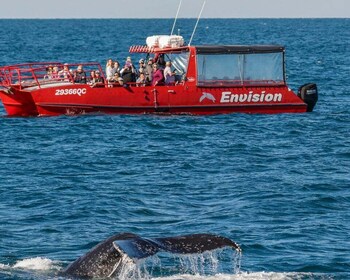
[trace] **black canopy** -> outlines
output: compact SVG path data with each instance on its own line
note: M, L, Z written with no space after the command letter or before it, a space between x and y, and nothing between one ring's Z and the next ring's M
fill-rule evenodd
M269 53L282 52L286 49L282 46L278 45L204 45L202 46L196 46L197 55L198 54L226 54L235 53L239 54L258 53Z

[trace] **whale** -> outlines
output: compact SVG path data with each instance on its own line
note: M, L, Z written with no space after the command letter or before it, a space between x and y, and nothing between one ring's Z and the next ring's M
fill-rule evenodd
M63 275L78 278L99 278L116 277L121 271L124 266L129 263L134 263L138 260L147 258L161 252L165 252L173 254L198 254L217 249L226 247L230 247L240 253L241 249L237 244L228 238L212 234L194 234L170 237L150 238L144 238L132 233L120 233L114 235L99 243L89 251L68 265L63 271Z

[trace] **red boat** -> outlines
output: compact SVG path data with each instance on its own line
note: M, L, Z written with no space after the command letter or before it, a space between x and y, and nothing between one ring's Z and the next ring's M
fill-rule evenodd
M185 46L181 44L162 45L132 46L129 53L141 55L147 59L151 57L156 62L162 60L171 61L175 76L175 81L169 84L161 83L154 86L147 84L126 83L122 85L107 81L101 65L97 63L77 63L66 65L56 62L20 64L0 67L0 96L8 116L52 116L66 114L83 114L97 112L112 114L188 114L199 115L229 113L299 113L312 111L317 101L318 94L316 84L307 84L301 87L297 95L286 85L285 64L285 48L277 45L240 46L234 45L225 45ZM65 66L73 69L82 64L83 69L88 73L92 70L98 70L104 79L103 83L96 85L75 82L72 72L61 75L46 77L46 70L48 66L55 67L61 74Z

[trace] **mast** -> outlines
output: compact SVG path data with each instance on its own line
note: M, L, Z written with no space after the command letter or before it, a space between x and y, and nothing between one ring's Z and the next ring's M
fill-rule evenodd
M178 8L175 19L174 20L173 26L171 31L171 35L173 35L174 30L178 16L181 6L182 2L182 0L180 0Z
M195 32L199 21L205 5L206 3L206 1L204 1L202 7L202 8L199 15L197 19L197 21L192 34L188 45L189 47L191 43Z

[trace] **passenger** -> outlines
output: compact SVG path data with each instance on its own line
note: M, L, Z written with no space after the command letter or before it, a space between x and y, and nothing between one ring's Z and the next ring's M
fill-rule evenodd
M101 75L100 71L96 70L98 71L95 71L96 79L96 83L103 83L104 85L105 80Z
M172 71L171 68L171 63L172 62L168 61L166 62L166 66L164 70L164 74L165 84L167 85L176 83L175 82L175 71Z
M92 84L91 82L91 87L104 87L104 78L101 76L99 71L97 69L96 71L92 71L91 73L94 72L94 79Z
M140 75L136 82L136 86L140 87L144 87L146 84L146 78L144 73L140 73Z
M157 60L157 63L160 69L164 70L165 66L166 68L166 63L164 58L164 54L160 54Z
M59 77L59 73L58 75L59 70L57 66L54 66L52 69L51 77L52 79L56 79L56 81Z
M50 64L46 69L46 76L45 74L44 79L52 79L52 74L53 68Z
M129 83L136 82L136 76L135 72L136 72L134 67L131 62L129 62L127 61L123 69L122 69L120 73L122 78L123 78L124 82L125 83Z
M115 61L113 64L113 76L117 71L120 75L121 68L120 70L120 65L118 61Z
M112 59L109 59L106 64L106 78L108 81L112 79L114 74L113 63Z
M63 69L58 72L59 76L60 79L64 79L65 81L69 81L69 79L72 75L72 71L69 68L68 64L66 62L63 67Z
M95 84L96 82L96 74L94 70L93 69L90 73L89 81L89 85L91 85L91 86Z
M147 83L151 84L152 80L153 64L153 60L154 59L150 58L149 57L148 62L145 69L146 73L145 71L146 81Z
M120 75L118 72L114 74L114 76L110 82L113 84L110 86L122 86L124 85L124 81L122 77L120 77Z
M87 80L86 78L86 74L83 69L83 66L82 65L78 65L77 69L74 73L74 82L77 83L82 84L86 84Z
M139 62L139 68L137 72L137 76L139 77L141 73L144 73L145 75L146 69L146 65L145 67L144 59L140 59Z
M153 65L152 80L152 86L161 85L163 84L164 80L163 72L162 69L159 68L158 64L154 63Z

